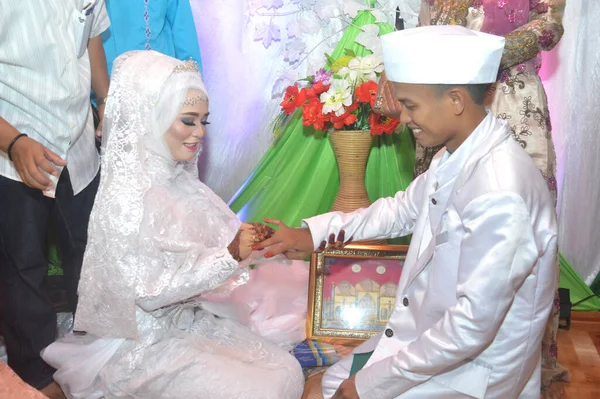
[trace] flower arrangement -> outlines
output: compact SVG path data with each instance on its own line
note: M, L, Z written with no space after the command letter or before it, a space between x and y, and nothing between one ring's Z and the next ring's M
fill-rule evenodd
M311 126L318 130L326 132L332 130L361 130L370 131L372 135L392 134L401 121L377 114L373 110L378 88L378 80L384 68L381 58L374 55L356 56L351 50L346 50L346 54L334 60L327 55L327 66L319 70L313 75L299 81L306 82L303 87L297 82L286 89L283 101L280 103L284 116L294 114L299 108L302 112L302 122L304 126Z

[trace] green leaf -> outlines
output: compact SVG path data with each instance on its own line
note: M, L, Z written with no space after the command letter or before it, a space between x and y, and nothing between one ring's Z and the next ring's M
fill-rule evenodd
M335 61L329 54L325 53L326 59L327 59L326 68L329 70Z
M347 55L345 56L356 57L356 53L351 49L348 48L344 49L344 54Z

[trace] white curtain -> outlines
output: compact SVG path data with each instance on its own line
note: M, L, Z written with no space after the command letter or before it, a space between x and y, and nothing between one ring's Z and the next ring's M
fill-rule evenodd
M600 64L600 2L596 0L567 0L564 21L565 33L559 45L553 52L546 54L542 74L548 94L553 126L553 134L558 160L559 203L558 201L560 251L589 286L600 271Z

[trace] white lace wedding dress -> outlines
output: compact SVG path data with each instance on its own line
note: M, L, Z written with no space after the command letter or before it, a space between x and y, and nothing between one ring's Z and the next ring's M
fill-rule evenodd
M42 356L48 363L57 368L55 378L69 397L84 398L199 398L298 399L302 394L304 380L299 363L287 352L242 324L257 316L227 302L207 300L225 284L235 286L248 280L248 270L233 259L226 248L241 224L223 201L197 179L196 161L176 162L171 159L162 136L181 108L184 98L172 97L172 93L186 93L189 88L205 92L200 76L179 61L151 51L127 53L116 60L105 117L101 183L90 221L89 235L79 288L79 301L74 329L87 334L69 334L45 349Z

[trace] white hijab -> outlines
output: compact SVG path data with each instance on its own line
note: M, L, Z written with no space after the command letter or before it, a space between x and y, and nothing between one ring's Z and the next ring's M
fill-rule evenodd
M135 287L152 277L150 268L171 267L188 251L193 251L200 261L226 247L235 236L240 224L236 216L219 197L198 180L197 159L186 162L176 162L172 158L163 136L174 121L183 106L188 90L193 89L208 97L199 72L193 68L191 62L183 62L153 51L132 51L122 55L115 61L109 95L104 118L100 185L90 219L87 244L78 291L79 297L74 329L103 337L137 338ZM162 248L166 245L171 255L167 258L163 251L154 244L159 241ZM165 231L177 231L166 238L166 244L161 234ZM159 262L172 262L162 266Z

